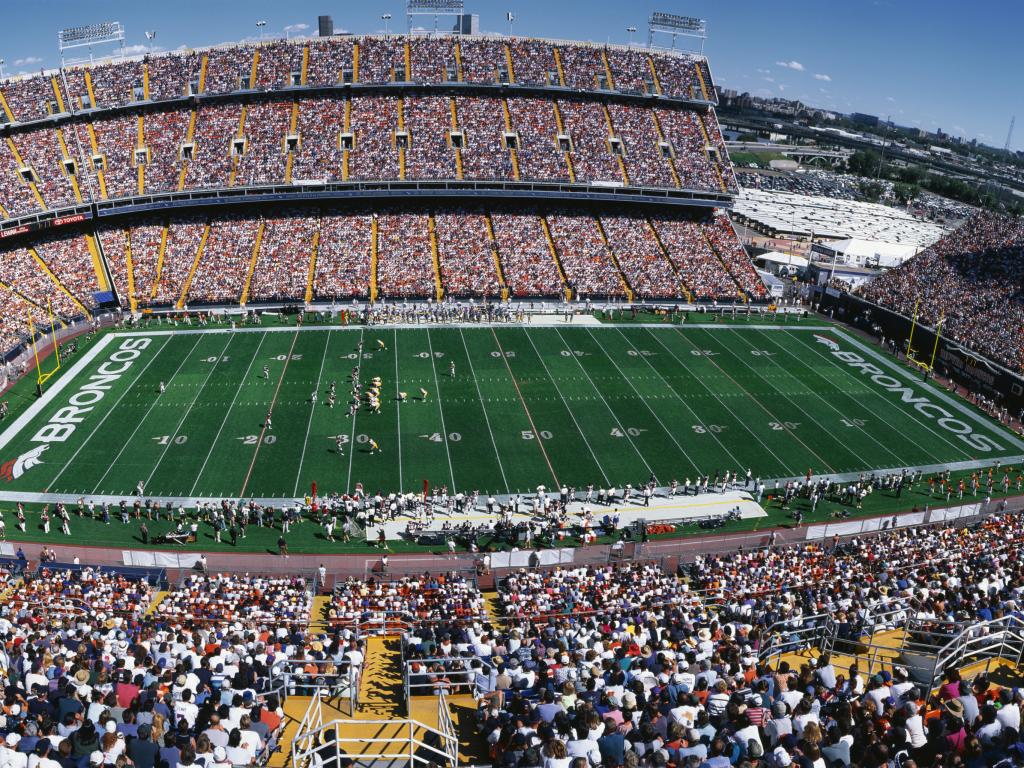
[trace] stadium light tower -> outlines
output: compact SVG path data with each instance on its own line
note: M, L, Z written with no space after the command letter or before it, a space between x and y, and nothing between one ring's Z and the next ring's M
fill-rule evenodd
M390 34L389 29L389 22L393 15L389 13L381 14L381 18L384 23L385 31L386 35Z
M89 49L90 62L92 58L92 50L95 45L117 44L123 56L125 34L124 27L120 22L103 22L100 23L62 29L58 33L58 44L62 65L64 61L64 52L70 49L84 47Z
M5 76L4 70L5 60L2 58L0 58L0 79L4 78Z
M631 48L633 42L633 35L637 32L637 28L634 26L630 26L625 29L629 35L629 41L628 43Z
M152 31L146 31L145 35L150 45L150 53L152 54L154 50L155 44L154 42L158 33L154 30Z
M261 42L264 38L264 30L267 24L266 20L257 20L256 25L259 30L260 38Z
M434 32L438 32L438 16L450 16L461 17L464 11L464 5L463 0L407 0L406 6L407 28L411 34L413 27L413 16L433 16Z
M649 23L648 47L653 47L655 34L666 34L671 36L671 48L675 49L676 41L678 36L695 38L700 40L700 52L703 56L703 48L706 37L706 21L702 19L656 11L652 13Z

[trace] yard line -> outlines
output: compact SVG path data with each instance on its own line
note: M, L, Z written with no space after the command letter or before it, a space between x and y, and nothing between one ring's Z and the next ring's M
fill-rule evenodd
M531 414L523 396L517 381L508 362L508 359L493 326L491 326L492 335L498 347L499 352L518 395L521 404L530 424L539 447L550 471L556 487L561 487L549 457L543 445L543 441L539 432L536 427Z
M191 496L195 494L195 490L206 467L217 445L227 421L241 392L242 387L244 386L248 379L257 355L267 336L265 332L261 337L256 349L253 353L249 364L238 386L229 406L226 410L225 415L216 436L211 445L200 470L196 475L194 484L187 495Z
M929 427L927 423L923 421L916 422L937 438L957 451L966 453L963 448L954 444L943 435ZM897 413L903 416L908 415L896 403L888 400L878 391L868 386L868 391L870 392ZM790 334L795 338L799 340L801 344L813 350L815 355L831 363L833 362L830 358L821 351L818 346L807 342L798 334ZM844 377L857 381L847 370L839 368L843 371ZM938 463L942 463L940 459L930 452L928 452L931 457Z
M293 496L297 496L300 481L312 423L316 410L316 401L312 405L303 446L300 457L300 464L297 473L295 485L293 491ZM320 370L316 382L314 391L318 393L329 347L330 338L332 331L328 329Z
M464 334L463 328L459 328L460 337L462 341L466 354L471 376L474 381L488 431L495 453L496 458L507 493L511 493L497 446L495 437L489 421L487 411L479 384L479 380L476 376L472 360Z
M108 467L104 474L99 480L93 490L91 495L95 495L98 489L127 447L158 403L159 397L153 399L153 401L143 417L138 423L128 439L123 443L121 448ZM189 352L182 360L178 367L168 380L167 383L169 385L180 371L196 348L203 337L197 335L197 340L193 347Z
M685 458L694 468L698 474L702 474L702 470L685 450L654 410L650 406L642 395L638 391L630 378L626 376L617 363L600 342L598 341L591 328L587 327L587 331L595 344L616 369L622 379L626 381L636 394L637 397L644 405Z
M906 466L901 457L863 428L855 425L855 429L859 431L870 440L894 458L898 466ZM790 353L782 346L772 341L773 345L781 349L786 356L792 358L810 370L820 379L826 383L830 383L828 379ZM814 396L842 418L844 414L831 403L812 388L808 386L808 388ZM780 363L769 358L770 362L784 371L792 378L801 383L799 379Z
M346 483L346 495L350 492L352 471L354 454L356 449L355 437L356 435L355 429L360 403L358 399L352 417L351 433L349 447L349 460L348 473ZM364 328L360 328L360 332L359 341L357 347L357 366L359 370L360 378L362 382L362 373Z
M296 330L277 384L270 404L268 410L268 415L272 413L275 404L289 364L291 360L293 350L299 336L300 331ZM254 453L241 490L238 494L240 498L244 496L261 447L267 429L266 420L265 420L259 435Z
M645 356L640 354L636 346L623 332L621 328L615 328L616 332L618 332L630 347L636 352L638 357L644 360L664 386L673 394L678 401L684 405L702 427L706 427L706 423L697 414L692 408L664 378L661 374ZM713 431L709 430L707 432L729 456L737 469L742 469L742 463L738 461L736 457Z
M144 488L149 484L166 455L178 433L188 416L191 412L200 395L205 388L207 383L223 359L225 353L236 336L229 335L228 340L214 364L210 366L210 369L202 384L194 395L190 404L176 426L159 458L145 481Z
M456 487L450 450L448 442L448 434L446 430L440 393L439 381L437 374L429 328L428 326L427 331L428 350L430 354L438 406L440 416L442 431L442 436L446 450L452 485L452 492L456 493Z
M747 424L745 420L735 415L732 411L714 391L704 383L702 378L693 374L685 362L660 340L657 333L647 328L649 335L653 337L656 341L693 379L697 380L706 391L713 396L732 417L738 423L760 444L765 451L773 456L785 472L793 475L793 469L782 460Z
M794 431L785 426L785 422L780 420L772 414L765 405L722 368L711 356L706 359L713 365L727 378L731 381L753 402L772 419L782 426L784 431L788 434L806 450L826 467L830 472L835 473L835 469L796 435ZM672 329L692 348L697 349L695 344L679 331L678 326Z
M396 416L397 448L398 456L399 484L399 493L404 492L401 444L401 433L400 410L401 402L399 398L399 365L398 344L397 327L393 331L393 343L396 377L395 382L396 398L395 396Z
M583 432L577 420L575 415L562 394L555 378L551 375L543 358L537 349L531 335L526 329L522 329L534 350L545 372L554 386L555 390L573 421L584 443L589 451L604 479L606 485L611 485L611 481L597 457L592 447ZM539 434L536 439L540 439Z
M114 403L106 412L101 420L48 485L48 487L53 487L57 481L72 464L80 453L99 430L110 416L117 408L123 399L135 386L148 369L156 360L164 350L168 342L171 337L167 337L157 352L147 364L141 370L136 378L122 393Z

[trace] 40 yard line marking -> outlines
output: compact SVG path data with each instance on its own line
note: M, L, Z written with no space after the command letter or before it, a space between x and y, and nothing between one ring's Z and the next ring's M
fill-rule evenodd
M126 395L131 391L149 368L163 352L171 337L167 337L156 353L140 372L132 382L130 386L125 389L110 408L106 412L101 420L48 485L53 488L57 481L72 464L81 452L91 440L118 406Z
M445 426L442 401L439 383L434 357L429 327L428 326L427 331L428 350L430 353L431 362L437 395L438 408L440 416L441 425L448 462L452 487L452 493L456 492L456 487L447 431Z
M312 405L304 442L300 457L300 462L293 491L293 496L297 496L303 468L312 423L316 410L317 404L315 401ZM327 336L320 369L315 386L315 392L319 394L319 389L326 360L332 331L328 329ZM354 447L355 446L350 446L350 450Z
M236 392L226 412L216 436L213 441L207 454L200 470L196 475L194 484L189 492L190 496L194 495L199 482L212 454L217 446L223 431L243 387L248 380L251 371L261 347L268 334L264 333L261 338L243 375L236 390Z
M109 474L111 470L116 464L149 416L158 403L159 397L155 397L153 401L128 438L123 444L121 448L97 483L94 487L90 495L95 495L97 490ZM195 343L192 348L182 360L178 367L168 380L167 385L171 383L195 351L203 337L202 335L197 335Z
M243 498L246 491L267 429L266 420L265 420L258 439L256 447L241 490L238 495ZM291 360L293 350L299 336L298 329L293 336L293 340L290 347L270 405L268 411L271 415L289 364Z
M500 456L492 428L491 427L486 407L475 371L472 360L464 334L463 329L460 327L459 332L467 358L470 374L473 379L485 421L495 454L504 485L507 493L511 493Z

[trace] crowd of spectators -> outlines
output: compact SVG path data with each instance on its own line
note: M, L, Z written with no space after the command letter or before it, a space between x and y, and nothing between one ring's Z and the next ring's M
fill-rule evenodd
M405 213L387 213L378 216L378 244L377 277L378 292L381 297L435 297L436 287L432 252L427 216L423 214Z
M19 293L5 283L0 282L0 302L6 310L0 314L0 350L5 352L28 340L28 313L32 312L36 318L40 316L39 309L25 300Z
M92 127L100 163L99 168L93 163L86 163L84 168L77 162L79 185L85 183L89 189L81 191L84 197L88 191L95 197L102 197L99 193L98 172L102 170L107 198L122 198L134 196L138 191L138 178L136 156L138 130L136 120L126 115L117 118L92 121ZM74 139L82 149L91 146L88 131L83 124L74 126Z
M230 216L212 220L203 254L196 267L188 292L187 303L220 303L235 304L240 300L253 255L259 224L258 220L246 217Z
M152 589L146 581L88 567L77 569L52 568L43 566L34 575L28 575L9 603L10 608L15 612L26 611L36 617L44 616L49 619L79 615L85 610L96 613L101 621L116 613L123 621L138 620L148 609L152 596Z
M255 47L250 44L214 48L207 53L207 65L203 93L224 93L250 89L254 59Z
M611 73L615 90L630 93L656 93L647 51L636 48L606 48L605 53Z
M206 225L203 221L187 217L171 219L167 228L166 244L164 250L163 264L156 282L152 300L155 305L173 305L181 298L189 275L196 258ZM147 250L155 248L157 252L148 257L159 263L159 249L162 243L146 237L144 243ZM133 250L136 243L133 239Z
M654 109L655 113L660 124L665 139L671 144L676 168L682 188L699 190L722 191L722 186L719 180L721 165L711 158L707 150L707 143L697 112L666 109Z
M171 110L163 112L153 112L145 115L143 128L147 155L144 173L144 186L146 194L178 189L183 163L182 147L186 142L191 114L185 111Z
M495 212L491 217L494 235L506 283L513 298L534 297L555 297L563 295L563 286L556 262L550 251L539 215L521 215Z
M928 248L865 286L861 292L868 299L910 317L918 310L918 321L933 327L942 319L942 336L976 350L1017 371L1024 370L1024 252L1024 219L985 213L978 213Z
M300 101L297 125L299 134L299 143L293 154L292 181L326 180L330 179L345 180L345 155L347 150L342 148L340 136L345 131L345 113L349 100L312 99Z
M372 246L372 216L366 213L353 213L342 216L331 216L322 218L314 282L314 298L318 300L361 298L369 296Z
M751 260L747 255L735 232L727 215L723 213L713 213L702 225L711 246L741 290L751 299L764 299L767 294L766 288L758 276Z
M568 286L578 298L611 297L621 297L625 295L625 289L618 271L615 266L608 248L601 236L596 220L592 217L557 214L547 217L552 237L563 268Z
M485 615L484 598L474 582L455 572L445 573L426 572L419 576L404 577L393 580L362 580L352 577L336 582L327 617L330 624L339 625L381 622L386 618L404 619L408 621L450 621L458 619L476 619Z
M85 236L62 237L57 234L41 238L35 242L34 249L60 284L86 308L90 310L97 305L93 294L98 290L96 268ZM65 296L63 291L51 288L50 297ZM76 309L69 315L62 315L66 318L82 313ZM58 307L58 302L54 302L54 308Z
M32 169L35 182L46 206L52 207L75 202L75 197L69 175L63 163L64 157L55 131L32 131L20 134L11 139L25 164Z
M353 73L353 41L344 37L327 40L320 39L309 42L309 55L307 67L307 86L332 86L343 82L345 71Z
M40 210L40 206L33 194L29 179L25 178L17 161L6 142L0 142L0 161L3 165L3 169L0 173L0 206L8 216L13 216L35 212Z
M577 90L596 90L599 86L605 89L610 89L611 84L607 83L601 47L595 46L558 46L565 86Z
M437 240L440 274L445 296L456 298L483 297L500 298L500 285L495 263L494 245L488 236L486 218L482 213L468 211L457 211L435 215L435 232Z
M602 216L600 220L611 247L627 281L637 296L661 299L685 299L685 293L672 265L663 252L647 220L639 217L611 216Z
M305 296L313 247L313 240L320 224L316 218L296 214L277 216L263 220L264 230L249 290L249 301L274 300L295 300Z
M286 634L293 628L304 630L309 624L312 599L310 587L303 579L295 577L270 577L230 574L191 574L169 591L154 609L154 617L161 621L190 628L214 624L233 624L237 627L246 626L269 625Z
M649 109L623 104L609 104L607 108L616 135L623 144L623 158L630 184L636 186L675 187L670 164L670 151L659 135L653 114Z
M464 134L464 140L461 152L464 179L512 179L514 175L510 151L506 147L503 135L505 125L501 100L490 98L460 98L455 99L459 130Z
M625 183L618 159L612 151L610 140L610 127L607 121L604 108L601 104L565 100L558 103L564 126L570 137L571 143L571 155L576 182L610 182Z
M380 96L352 99L351 124L354 134L354 148L349 157L349 178L358 180L391 179L401 179L399 153L396 133L399 125L397 100L391 98Z
M405 154L406 160L405 177L409 179L456 179L456 152L449 139L449 133L452 126L451 121L450 101L448 97L418 96L404 99L405 125L409 135L409 146Z
M228 186L232 169L238 161L236 153L235 139L239 138L243 107L238 104L214 104L197 111L193 156L190 162L185 163L185 187L191 189L202 189Z
M457 80L458 71L455 53L455 41L451 38L416 36L409 39L410 69L412 81L420 83L440 83Z
M736 295L736 285L712 250L705 235L705 228L700 221L686 218L652 217L651 223L676 271L694 300L734 299Z
M570 179L567 161L568 146L564 149L558 145L559 130L553 106L548 100L532 98L506 100L513 132L517 138L517 156L521 179L566 181Z
M503 70L506 74L506 82L510 82L508 75L508 64L506 57L504 41L494 39L476 38L468 38L459 42L461 68L463 82L491 84L500 82L499 75Z
M292 105L286 102L263 102L251 106L247 109L244 130L245 144L244 153L239 160L234 182L235 186L277 184L284 182L287 156L285 141L290 125Z

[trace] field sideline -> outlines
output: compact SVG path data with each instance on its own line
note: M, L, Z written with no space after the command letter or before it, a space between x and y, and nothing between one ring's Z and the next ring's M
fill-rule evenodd
M653 475L661 486L702 474L749 469L764 478L802 477L806 473L844 475L879 469L1019 461L1024 445L1004 428L841 331L827 325L648 325L634 324L587 326L275 327L107 333L92 346L46 392L0 434L0 501L130 497L141 480L147 497L181 500L230 498L291 499L307 494L315 481L320 492L422 490L425 481L433 487L501 494L531 491L538 485L638 485ZM352 419L347 416L348 378L363 341L362 381L382 377L382 414L371 414L364 405ZM327 408L325 390L337 381L338 406ZM369 454L370 439L380 443L381 454ZM398 391L408 392L409 402L397 402ZM272 406L273 427L263 425Z

